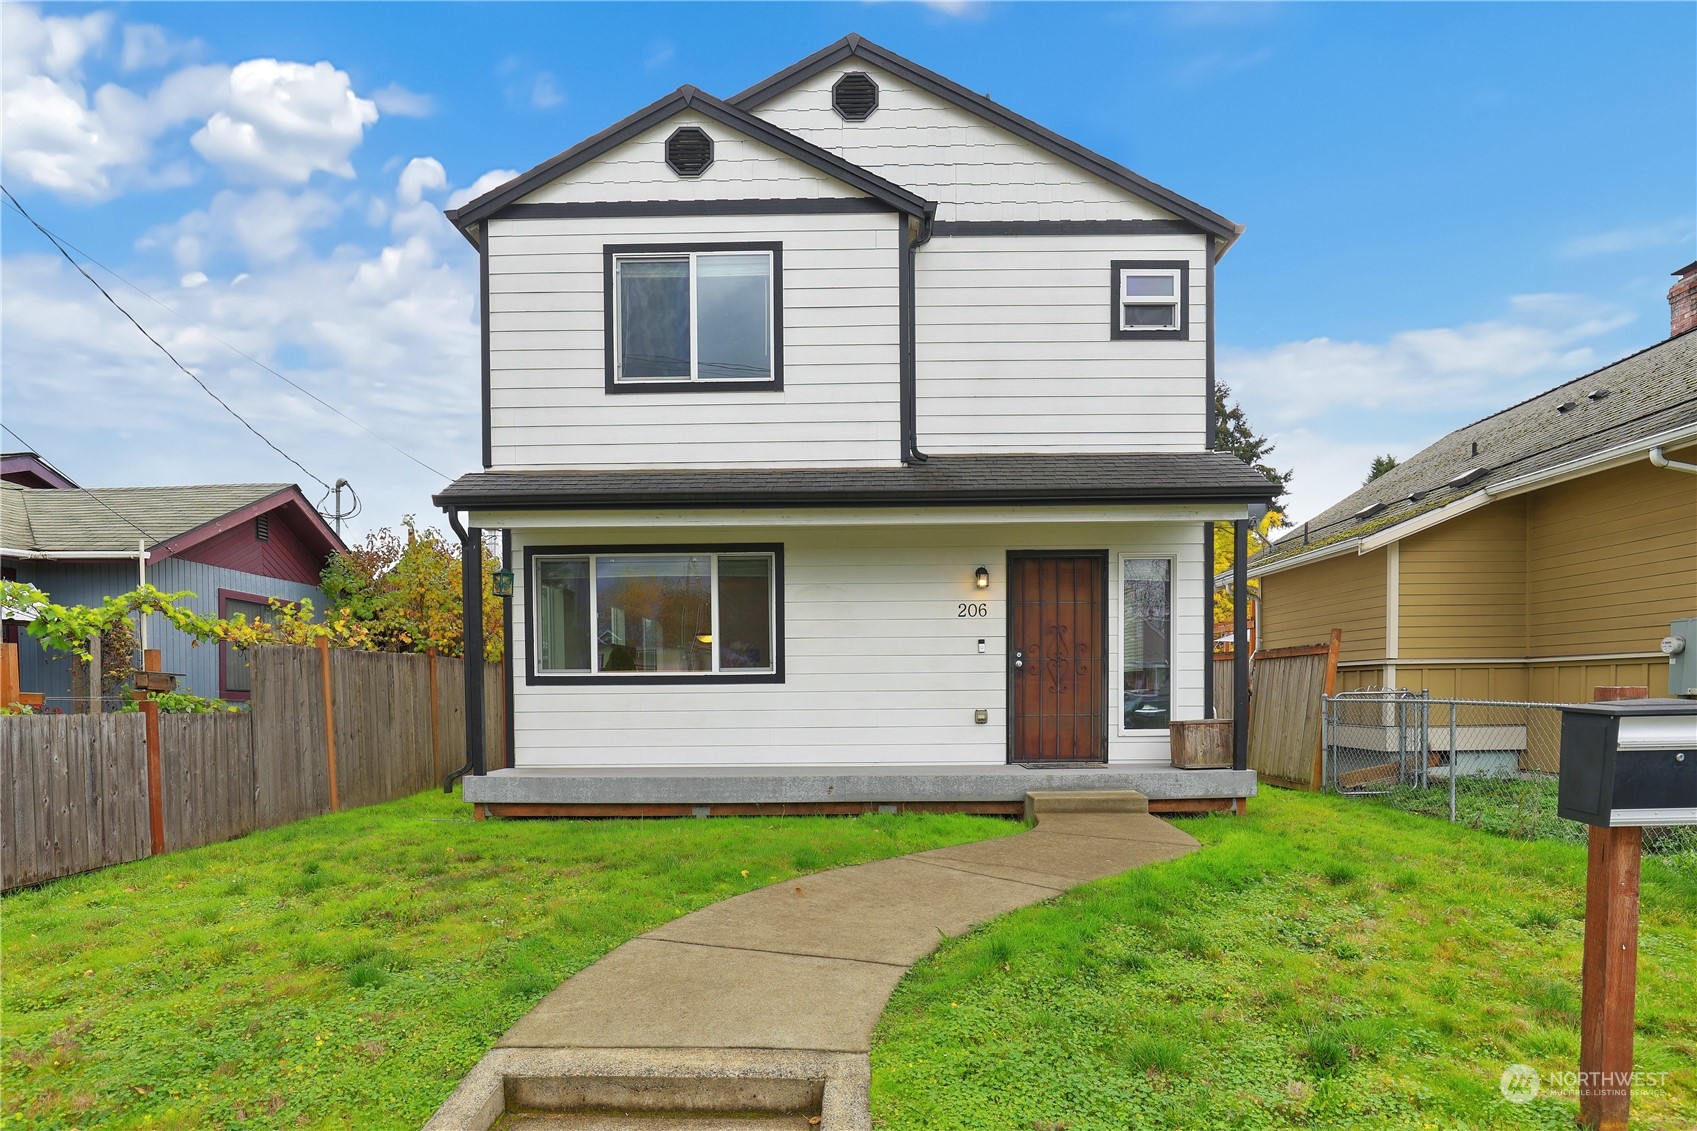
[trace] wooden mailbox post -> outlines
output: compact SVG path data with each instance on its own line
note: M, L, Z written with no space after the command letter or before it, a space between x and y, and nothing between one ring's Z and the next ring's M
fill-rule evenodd
M1697 824L1697 700L1667 699L1613 702L1563 707L1558 813L1590 826L1583 958L1580 1069L1580 1124L1601 1131L1627 1131L1632 1079L1642 825Z

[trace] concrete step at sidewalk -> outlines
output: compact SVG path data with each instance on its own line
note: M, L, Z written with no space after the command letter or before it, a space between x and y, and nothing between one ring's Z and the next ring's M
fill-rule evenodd
M1027 793L1025 797L1025 817L1027 821L1039 820L1046 815L1092 813L1116 813L1145 814L1149 812L1147 796L1134 790L1083 790L1079 791L1040 791Z
M816 1131L821 1126L817 1119L798 1115L711 1115L654 1113L632 1114L596 1113L516 1113L507 1115L493 1131Z

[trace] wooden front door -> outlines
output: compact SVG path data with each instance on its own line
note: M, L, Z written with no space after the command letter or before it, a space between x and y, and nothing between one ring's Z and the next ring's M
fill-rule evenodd
M1010 552L1009 557L1008 625L1010 761L1015 763L1104 762L1107 754L1105 710L1109 661L1105 616L1107 559L1106 552Z

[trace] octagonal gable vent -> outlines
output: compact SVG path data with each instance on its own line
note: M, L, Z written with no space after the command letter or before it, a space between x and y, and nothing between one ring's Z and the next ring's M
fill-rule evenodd
M864 121L878 108L879 89L874 79L862 72L850 72L843 75L832 87L832 103L835 110L843 119L851 121Z
M665 146L666 164L680 177L695 177L700 175L712 164L714 157L713 140L701 129L692 125L678 128L668 139Z

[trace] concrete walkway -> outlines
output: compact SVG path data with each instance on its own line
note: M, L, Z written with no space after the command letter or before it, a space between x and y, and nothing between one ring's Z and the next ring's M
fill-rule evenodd
M1140 793L1068 793L1029 794L1026 808L1038 826L1011 837L939 849L809 876L744 894L685 916L627 943L565 982L511 1029L426 1126L428 1131L483 1131L487 1128L641 1128L788 1127L859 1131L871 1127L866 1100L871 1035L890 995L909 966L936 948L941 938L1095 879L1186 854L1199 847L1194 838L1149 814Z

